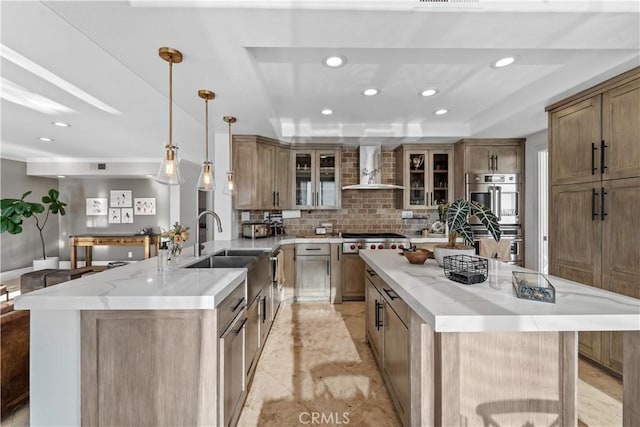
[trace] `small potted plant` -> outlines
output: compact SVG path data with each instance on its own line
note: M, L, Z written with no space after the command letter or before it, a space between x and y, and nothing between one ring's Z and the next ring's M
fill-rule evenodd
M25 198L30 195L32 191L25 192L20 199L5 198L0 201L0 233L8 232L15 235L20 234L23 230L22 226L24 218L33 218L35 226L38 230L41 242L42 254L42 259L32 261L34 270L46 268L58 268L58 257L47 257L45 242L43 231L51 214L56 214L65 215L65 209L66 203L58 199L59 195L59 191L55 189L50 189L47 194L41 198L42 203L32 202L25 201ZM44 217L36 215L45 213Z
M434 256L439 266L443 265L443 256L462 254L475 255L473 230L468 221L469 216L476 216L496 241L500 241L501 232L497 217L490 209L478 202L459 199L451 204L447 210L446 219L449 232L448 243L435 245L434 250ZM463 243L456 243L457 237L462 237Z

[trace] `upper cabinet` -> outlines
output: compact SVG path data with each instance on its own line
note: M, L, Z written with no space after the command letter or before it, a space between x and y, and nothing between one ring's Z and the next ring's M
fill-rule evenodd
M550 113L550 177L552 185L569 184L634 177L640 175L640 164L636 161L640 154L640 79L634 79L598 94L565 106L553 108Z
M525 139L521 138L497 138L495 139L464 139L456 142L455 147L456 164L455 169L455 195L459 198L465 197L465 174L518 174L523 172L523 146Z
M340 167L341 161L341 151L337 149L317 149L299 150L291 150L291 169L293 177L293 207L297 209L339 209L341 205Z
M453 149L449 146L431 146L427 149L424 145L402 145L396 149L396 183L406 188L396 193L396 204L398 209L420 209L434 207L441 203L453 202Z
M289 148L274 140L258 136L237 135L233 137L233 167L237 189L234 204L234 209L287 209L291 207L291 185L290 152Z

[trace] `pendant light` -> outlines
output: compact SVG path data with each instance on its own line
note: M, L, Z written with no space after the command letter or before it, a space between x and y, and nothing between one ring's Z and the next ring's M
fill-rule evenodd
M169 62L169 137L168 144L165 145L165 155L163 159L158 173L155 180L161 184L174 185L182 184L184 180L180 173L179 167L178 148L172 141L172 68L173 64L182 62L183 56L178 50L168 47L161 47L159 50L159 56L164 60Z
M211 191L215 190L215 184L212 167L212 162L209 161L209 145L208 138L209 134L208 117L208 101L215 98L214 92L202 89L198 91L198 96L205 100L205 124L206 122L205 130L206 134L205 139L205 160L203 163L203 167L198 180L197 189L203 191Z
M235 194L236 189L235 188L234 178L234 174L232 170L233 164L233 157L232 132L231 130L232 124L237 122L237 118L232 116L224 116L223 120L228 123L229 127L229 166L230 170L226 173L227 177L227 182L224 191L225 194L231 195Z

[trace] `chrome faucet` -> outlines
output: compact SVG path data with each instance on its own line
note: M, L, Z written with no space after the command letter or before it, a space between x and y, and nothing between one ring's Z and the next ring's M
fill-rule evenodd
M196 233L196 241L195 256L197 257L201 256L201 248L199 228L199 224L202 217L206 215L210 215L214 218L217 223L219 233L222 233L223 230L220 218L214 211L209 210L205 210L198 215L196 223L197 232Z

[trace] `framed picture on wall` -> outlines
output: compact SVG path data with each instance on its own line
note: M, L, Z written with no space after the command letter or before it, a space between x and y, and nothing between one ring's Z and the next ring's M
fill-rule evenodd
M86 198L86 216L104 216L108 214L108 209L107 198Z
M119 208L110 208L109 211L109 215L108 222L112 224L119 223L117 224L121 223L121 209Z
M156 198L134 198L134 215L156 215Z
M121 223L134 223L134 215L133 208L122 208L121 211Z
M110 190L110 207L132 207L132 190Z

